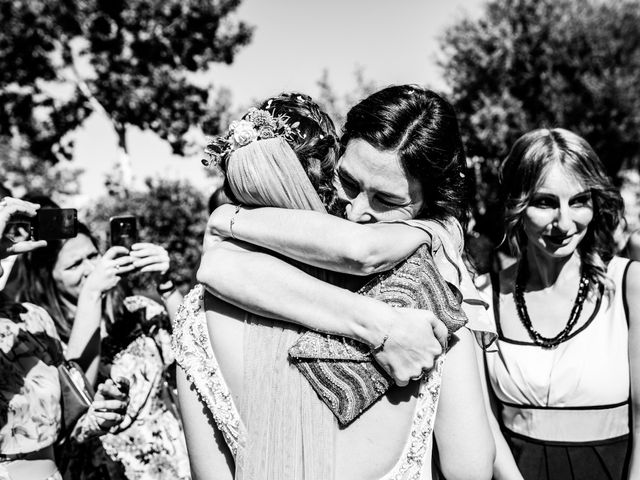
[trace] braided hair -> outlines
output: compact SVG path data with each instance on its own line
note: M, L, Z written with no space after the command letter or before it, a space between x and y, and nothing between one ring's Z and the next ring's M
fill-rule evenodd
M297 123L298 135L293 136L288 142L297 157L324 205L329 213L338 214L340 208L333 182L334 171L339 151L339 144L335 127L331 119L310 96L301 93L289 92L272 97L264 101L258 108L267 111L274 116L286 116L290 125ZM225 181L225 194L233 201L237 200Z

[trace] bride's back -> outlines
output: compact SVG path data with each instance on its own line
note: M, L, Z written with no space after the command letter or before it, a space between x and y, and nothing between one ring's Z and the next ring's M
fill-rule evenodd
M367 411L346 428L339 428L336 420L335 468L335 479L379 479L392 469L399 459L408 440L415 409L418 384L414 382L412 386L401 389L393 388ZM244 325L246 312L210 295L205 295L206 314L210 341L221 371L243 422L242 402L246 400L243 389L245 348ZM252 322L262 322L267 325L273 325L273 321L252 316ZM278 327L299 330L295 325L289 326L277 322Z

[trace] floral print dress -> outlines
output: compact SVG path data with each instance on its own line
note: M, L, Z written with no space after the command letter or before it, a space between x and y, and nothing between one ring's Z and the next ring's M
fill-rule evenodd
M127 315L112 327L109 336L103 339L100 379L125 377L130 383L130 398L127 413L132 419L131 426L116 434L107 434L89 443L88 448L76 444L78 451L73 452L68 471L69 477L90 480L99 479L160 480L164 479L179 480L190 478L190 470L184 436L174 399L173 389L170 384L175 364L170 348L170 334L167 329L168 317L163 307L149 298L141 296L129 296L124 301Z
M33 305L24 303L11 306L9 314L0 316L0 479L10 478L3 463L22 456L52 446L57 439L61 428L61 392L57 367L63 360L62 347L53 322L45 311ZM57 473L51 479L61 478Z

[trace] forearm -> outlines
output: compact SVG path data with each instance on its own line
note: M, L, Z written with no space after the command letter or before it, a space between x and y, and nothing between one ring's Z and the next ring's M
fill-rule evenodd
M362 296L322 281L275 257L259 252L236 251L225 248L208 249L203 257L197 278L215 296L252 313L301 325L309 329L349 337L370 345L378 345L386 334L395 312L391 307L374 299Z
M95 292L81 292L78 302L77 308L68 344L66 354L67 358L76 360L83 370L91 383L94 384L97 378L98 366L100 358L100 324L102 316L102 299L100 293Z
M167 311L167 313L172 324L177 314L178 309L181 303L182 303L183 297L179 290L177 288L169 292L160 296Z
M358 275L366 275L388 270L414 252L420 245L429 241L428 235L417 229L399 224L359 224L329 215L313 211L270 208L242 209L237 213L230 213L226 206L221 215L213 214L209 226L212 232L228 237L232 236L238 239L279 253L287 257L318 267L334 271Z

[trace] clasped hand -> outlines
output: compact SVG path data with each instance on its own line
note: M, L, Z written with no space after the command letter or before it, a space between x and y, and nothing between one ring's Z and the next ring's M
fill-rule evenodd
M405 386L412 380L418 380L433 367L438 356L446 350L448 333L446 326L430 311L405 308L394 308L395 318L391 319L388 328L388 338L381 350L374 354L374 358L379 364L392 378L398 386Z

